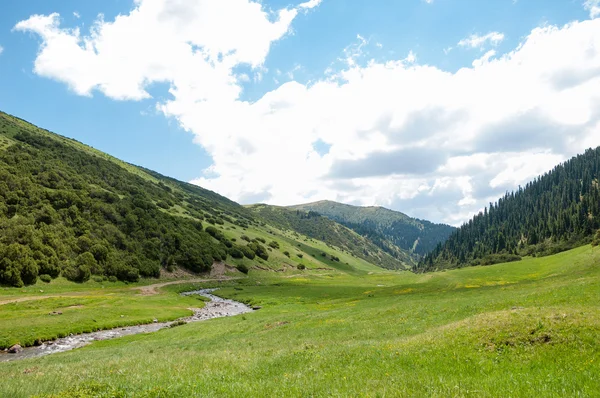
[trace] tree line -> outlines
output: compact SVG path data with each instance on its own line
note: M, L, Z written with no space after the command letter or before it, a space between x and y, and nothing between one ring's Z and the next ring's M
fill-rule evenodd
M445 243L440 244L414 268L418 271L426 271L470 265L483 265L508 261L519 260L521 256L528 255L540 256L554 254L590 242L600 227L600 148L589 149L583 154L566 161L518 190L506 194L463 225L451 235Z

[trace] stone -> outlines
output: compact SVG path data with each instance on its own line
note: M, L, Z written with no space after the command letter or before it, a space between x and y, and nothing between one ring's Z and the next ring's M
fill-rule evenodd
M252 308L251 306L252 310L259 310L263 308L260 306L252 306Z
M15 354L20 353L23 349L19 344L15 344L8 349L8 353Z
M158 323L158 320L157 319L153 319L153 323Z

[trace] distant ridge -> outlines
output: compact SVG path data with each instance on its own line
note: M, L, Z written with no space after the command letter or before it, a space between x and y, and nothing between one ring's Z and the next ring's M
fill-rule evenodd
M258 216L268 222L267 223L283 230L291 230L318 240L352 254L354 256L388 269L409 269L415 264L414 257L392 245L388 247L382 247L367 237L361 235L339 223L313 211L261 204L246 206Z
M326 200L311 203L289 206L289 209L309 211L313 211L331 219L353 230L363 236L367 237L382 249L387 250L392 246L411 256L415 261L432 250L441 242L445 241L456 228L443 224L437 224L411 217L403 213L378 206L360 207Z

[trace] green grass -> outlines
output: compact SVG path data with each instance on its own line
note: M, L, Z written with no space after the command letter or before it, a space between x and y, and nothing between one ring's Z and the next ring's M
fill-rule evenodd
M19 296L11 295L0 296L0 302L17 299L24 297L27 301L7 303L0 306L0 348L6 348L18 343L23 346L32 346L36 340L45 341L75 333L83 333L132 325L150 323L155 319L164 322L193 314L189 308L202 308L205 302L195 297L180 297L173 289L165 289L163 294L144 296L130 287L123 287L121 283L104 283L105 287L99 283L74 284L61 279L42 287L39 282L36 287L45 288L37 290L37 296L31 295L22 289L12 289L21 293ZM61 312L61 315L50 315L54 312Z
M32 360L0 364L3 382L0 386L0 396L16 397L49 394L65 397L84 396L141 396L156 397L199 396L338 396L393 397L401 396L474 397L594 397L600 390L600 253L587 246L551 257L525 259L521 262L419 275L407 272L352 275L340 273L326 274L307 273L278 279L274 273L258 273L251 278L233 282L218 294L264 307L259 311L241 316L190 324L154 333L95 343L82 349ZM160 296L167 300L183 300L174 295L178 290L194 286L168 286Z

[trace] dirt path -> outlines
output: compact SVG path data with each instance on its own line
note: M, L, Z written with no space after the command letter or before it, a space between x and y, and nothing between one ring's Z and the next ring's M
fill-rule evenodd
M226 281L238 279L241 279L241 277L221 277L219 278L192 279L173 281L160 283L144 286L137 287L131 288L135 290L140 290L140 295L154 295L159 293L157 290L165 286L187 283L201 283L205 282Z
M29 296L27 297L21 297L13 299L1 300L0 301L0 305L8 304L13 303L29 301L33 300L37 300L46 299L55 296Z
M223 276L216 278L206 278L186 279L166 282L158 283L150 285L127 288L124 290L139 290L141 295L155 295L159 293L159 289L165 286L186 283L197 283L221 281L225 281L239 279L243 277L230 277ZM35 296L29 296L0 300L0 305L30 301L47 299L50 298L75 298L87 294L87 292L80 292L82 293L60 294L54 294Z

